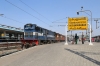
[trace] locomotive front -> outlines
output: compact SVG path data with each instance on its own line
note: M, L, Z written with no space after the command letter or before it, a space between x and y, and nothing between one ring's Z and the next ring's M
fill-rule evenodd
M27 24L25 25L24 26L24 40L32 40L36 38L33 36L35 31L35 24Z
M24 39L21 40L22 44L22 48L24 45L26 49L27 48L34 45L37 45L38 43L37 44L38 40L36 39L35 30L35 26L37 25L33 24L27 24L25 25L24 26Z

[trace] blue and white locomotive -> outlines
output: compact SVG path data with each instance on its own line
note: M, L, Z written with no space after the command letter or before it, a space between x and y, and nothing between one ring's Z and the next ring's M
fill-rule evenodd
M35 45L42 44L55 42L55 32L48 30L38 26L35 24L29 24L31 23L24 25L24 39L21 40L23 44L28 45L26 44L31 45Z

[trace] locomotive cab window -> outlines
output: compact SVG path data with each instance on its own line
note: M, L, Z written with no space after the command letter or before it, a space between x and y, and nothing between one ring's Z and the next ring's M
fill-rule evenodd
M37 25L35 28L36 31L40 31L40 29Z
M25 32L25 37L33 37L33 32Z
M33 37L33 32L31 32L29 33L30 37Z
M28 33L26 32L24 33L25 37L28 37Z

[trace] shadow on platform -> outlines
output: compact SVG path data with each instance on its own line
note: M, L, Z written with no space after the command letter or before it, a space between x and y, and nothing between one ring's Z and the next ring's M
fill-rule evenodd
M98 65L100 65L100 61L98 61L87 56L82 54L82 52L80 53L76 51L74 51L70 49L65 48L65 50L66 50L73 53L78 55L94 63ZM94 54L96 53L91 53Z

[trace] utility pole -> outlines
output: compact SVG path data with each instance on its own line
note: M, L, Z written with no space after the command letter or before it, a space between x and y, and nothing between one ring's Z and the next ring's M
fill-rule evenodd
M86 31L86 36L87 34L87 32L88 28Z

